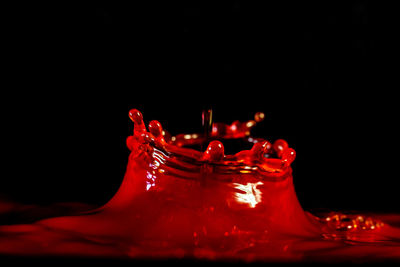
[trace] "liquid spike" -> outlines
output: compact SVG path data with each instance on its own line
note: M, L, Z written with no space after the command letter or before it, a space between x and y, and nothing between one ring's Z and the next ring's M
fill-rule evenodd
M222 143L222 142L216 140L211 142L210 142L205 152L204 153L203 159L209 161L217 162L223 160L224 156L224 147Z
M204 143L207 143L212 132L213 121L212 110L213 109L202 110L202 123L204 138ZM203 150L203 147L202 148Z
M292 148L287 148L282 154L282 161L286 167L287 166L288 166L295 160L296 154L295 150Z
M134 123L134 132L142 132L146 131L146 129L143 120L143 116L141 112L139 110L135 109L131 109L129 112L129 116L130 118Z
M162 137L162 131L163 131L161 123L156 120L154 120L149 123L149 130L152 135L157 138Z
M268 153L272 147L271 143L265 140L265 141L255 143L252 148L251 150L253 155L259 159L262 159L266 153Z
M140 125L143 124L143 116L141 112L139 110L135 109L131 109L129 112L129 116L132 121L136 124Z
M273 144L273 148L276 153L277 153L278 157L281 157L283 152L290 146L288 144L285 140L281 139L277 139Z
M157 141L161 143L161 145L164 145L166 143L165 140L163 133L164 132L162 126L160 122L156 120L152 120L149 124L148 128L149 128L150 133L157 139Z

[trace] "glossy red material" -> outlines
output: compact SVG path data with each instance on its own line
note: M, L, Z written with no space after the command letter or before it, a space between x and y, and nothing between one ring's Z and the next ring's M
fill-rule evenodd
M291 163L295 160L296 152L282 138L272 143L261 138L255 139L250 136L250 130L265 117L263 113L257 113L254 119L246 122L212 123L210 129L211 133L171 135L162 128L160 122L154 120L149 123L147 131L141 112L134 109L128 113L134 124L133 135L127 138L127 145L131 152L124 179L116 195L103 207L72 216L48 218L32 224L0 226L0 253L16 255L51 255L90 256L128 258L182 258L220 260L261 261L316 261L359 260L400 259L400 229L380 219L367 216L333 213L318 217L303 210L297 199L293 184ZM223 139L243 138L254 144L250 150L244 150L232 155L225 155ZM187 147L202 144L210 141L204 152ZM386 220L395 224L400 221L396 216L385 216Z

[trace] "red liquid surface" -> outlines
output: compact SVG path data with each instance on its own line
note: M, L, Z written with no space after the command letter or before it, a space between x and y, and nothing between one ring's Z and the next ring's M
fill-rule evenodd
M283 140L277 140L272 144L265 140L250 138L250 129L264 117L259 112L252 121L236 122L230 125L215 122L208 133L171 136L163 130L160 123L156 121L150 122L147 130L140 112L132 109L130 116L134 123L134 134L127 139L127 146L131 151L125 177L116 195L103 207L72 215L47 218L30 224L0 225L0 255L78 256L122 258L181 258L215 260L264 261L296 262L301 261L361 261L400 260L400 215L368 215L332 213L316 216L304 211L298 201L294 190L291 163L295 158L295 151ZM254 144L252 149L241 151L233 155L225 155L222 139L243 138ZM209 141L208 147L203 153L186 146L199 145Z

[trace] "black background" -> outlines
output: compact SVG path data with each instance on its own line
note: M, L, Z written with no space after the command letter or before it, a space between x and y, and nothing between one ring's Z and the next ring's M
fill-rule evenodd
M65 201L81 201L99 205L105 203L117 190L123 177L129 153L124 141L134 128L127 115L131 108L141 109L146 122L157 118L171 134L201 131L201 109L213 107L215 121L249 120L258 111L264 111L267 119L252 133L272 141L283 137L298 153L293 165L295 188L302 206L307 210L324 209L399 212L398 181L398 95L398 64L395 38L398 33L398 21L395 8L388 3L360 1L322 1L318 2L288 1L249 2L245 1L186 1L185 4L171 5L148 2L141 4L94 3L51 6L21 6L11 11L6 21L3 41L7 46L3 51L6 81L2 87L2 169L0 192L4 198L30 204L43 204Z

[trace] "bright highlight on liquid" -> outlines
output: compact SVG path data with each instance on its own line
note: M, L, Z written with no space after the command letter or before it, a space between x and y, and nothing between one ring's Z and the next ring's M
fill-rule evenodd
M242 184L237 183L233 183L233 186L238 190L242 192L238 192L235 194L237 202L245 203L249 205L249 207L254 208L260 201L261 203L262 192L258 189L257 188L258 185L262 185L264 184L260 181L256 183L248 183L244 185Z

